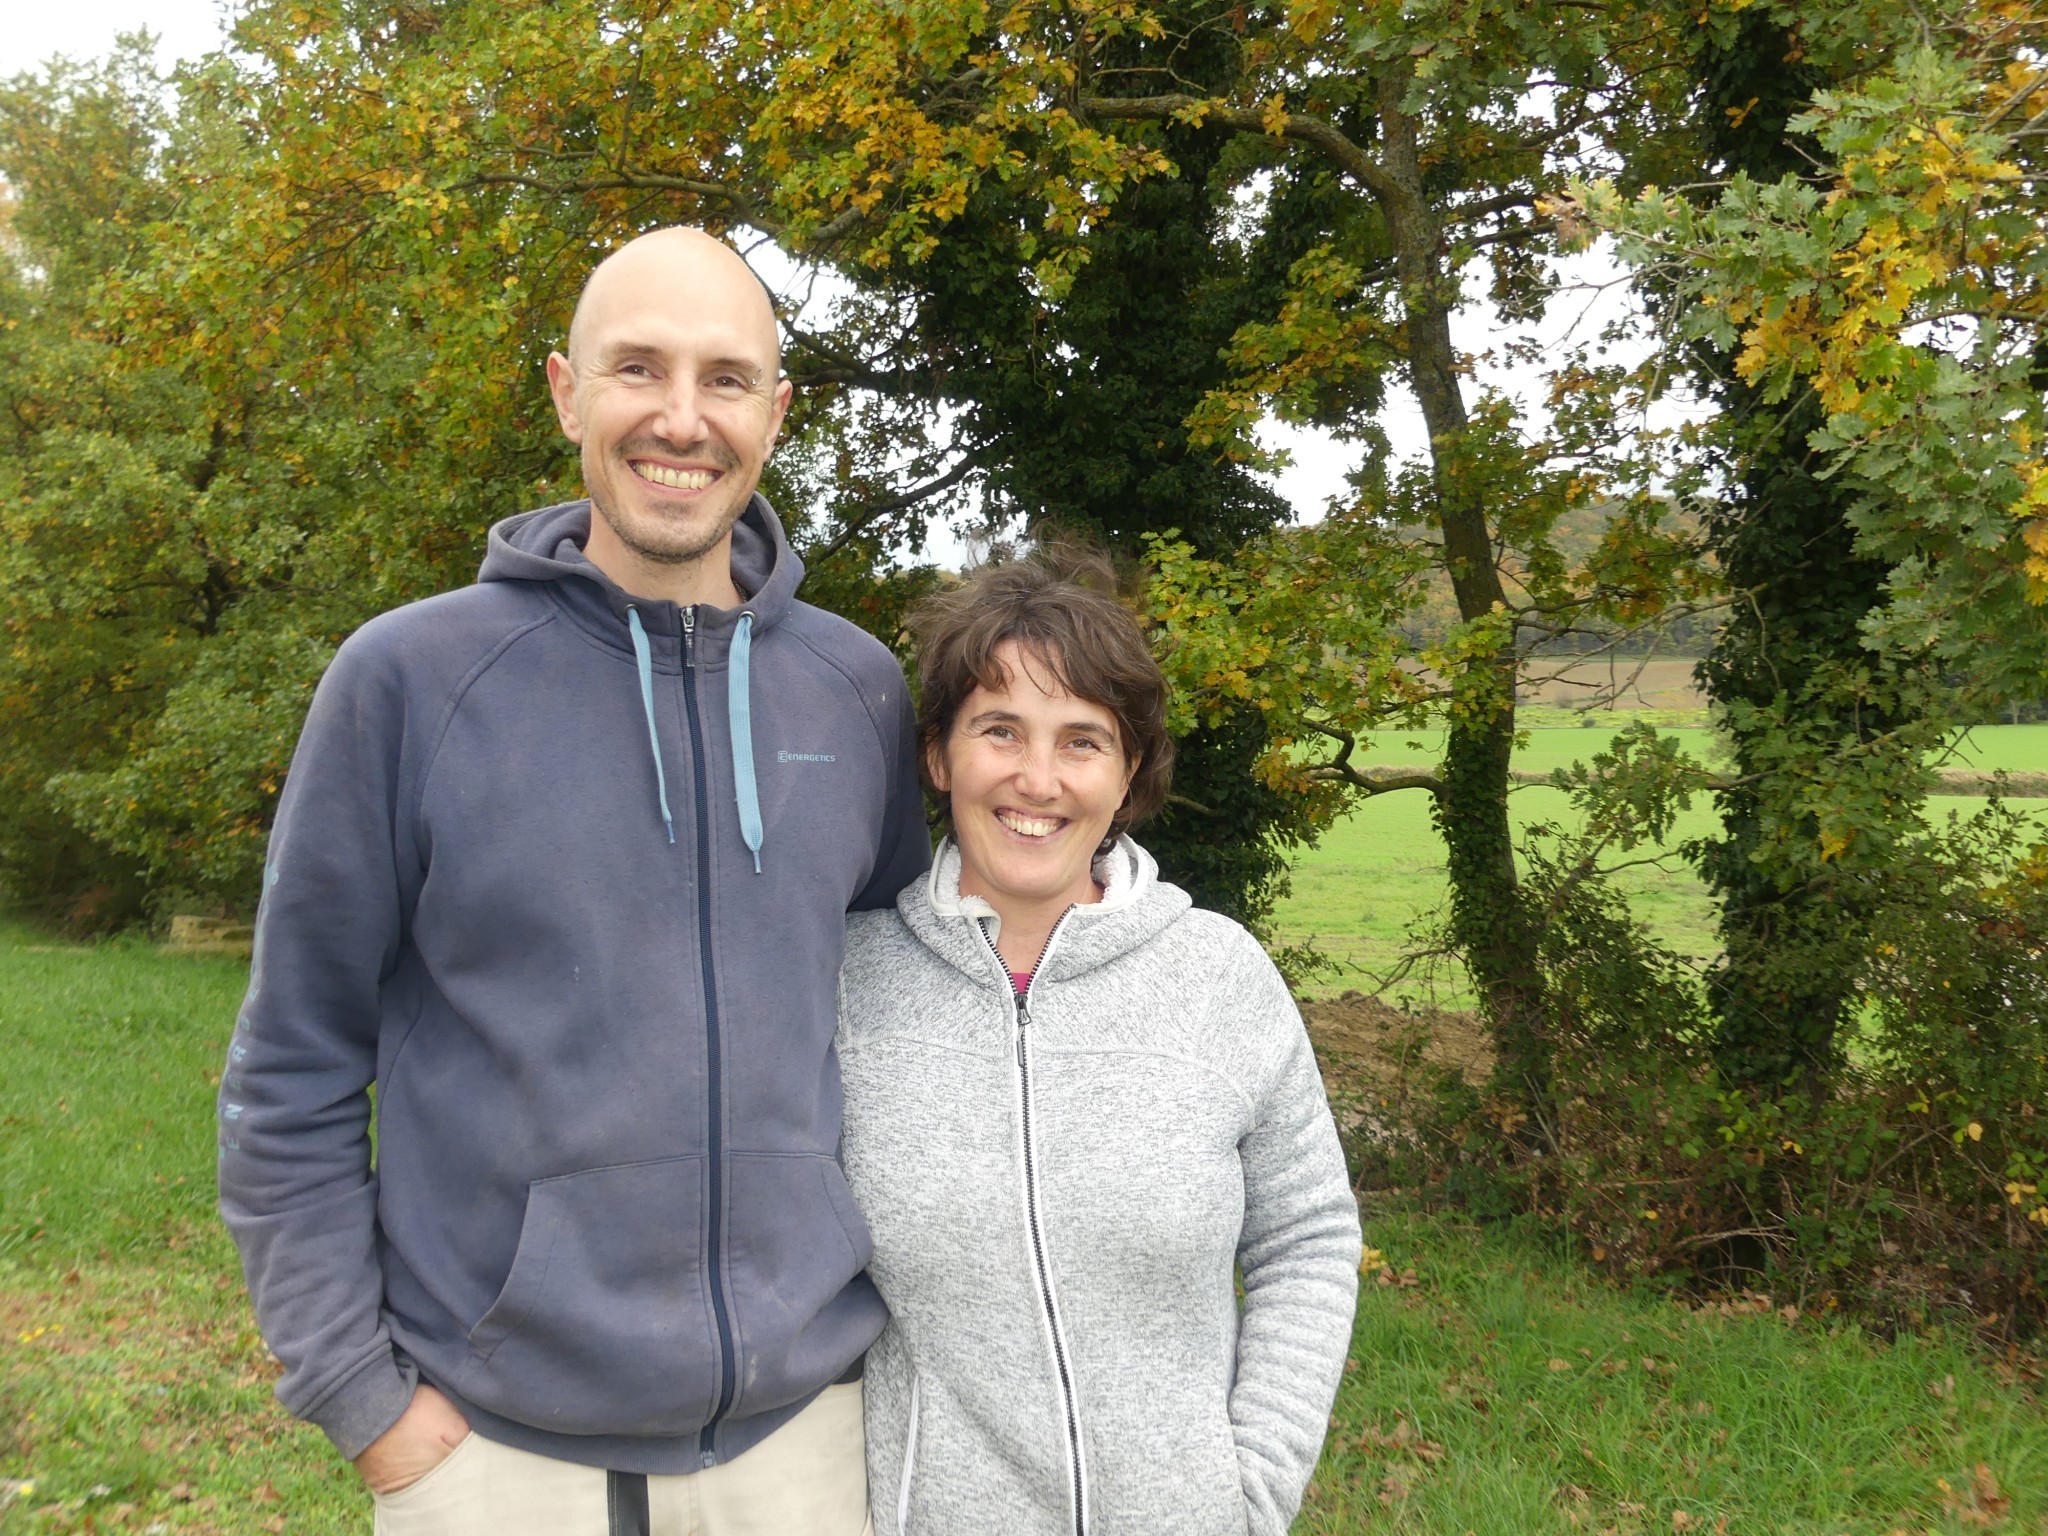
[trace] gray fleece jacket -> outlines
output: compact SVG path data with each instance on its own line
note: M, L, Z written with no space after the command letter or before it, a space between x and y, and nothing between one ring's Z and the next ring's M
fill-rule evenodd
M887 1536L1278 1536L1288 1528L1316 1459L1349 1342L1361 1245L1356 1207L1307 1037L1281 978L1251 935L1158 879L1154 860L1126 838L1097 864L1105 899L1071 909L1055 929L1022 1005L996 952L993 909L958 892L959 853L945 843L929 878L905 888L895 907L850 919L838 1042L845 1092L844 1168L875 1239L871 1274L892 1314L865 1371L869 1470L876 1529Z

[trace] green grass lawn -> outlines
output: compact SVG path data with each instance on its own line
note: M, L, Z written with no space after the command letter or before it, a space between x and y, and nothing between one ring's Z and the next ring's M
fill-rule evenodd
M1286 943L1311 943L1341 968L1306 989L1317 996L1354 988L1375 993L1374 974L1385 974L1404 951L1407 928L1441 908L1446 893L1442 845L1429 820L1429 799L1422 791L1402 791L1367 799L1293 866L1293 892L1276 911L1279 936ZM1616 881L1655 935L1679 953L1703 959L1717 952L1711 901L1692 869L1674 854L1663 866L1621 871ZM2048 772L2048 724L1980 728L1968 734L1953 765L2020 772ZM1545 773L1589 757L1606 744L1609 730L1567 727L1533 730L1515 759L1515 769ZM1569 821L1567 796L1544 785L1520 785L1511 792L1511 815L1517 827ZM1440 732L1406 732L1379 738L1365 760L1374 763L1430 763L1441 751ZM1667 848L1718 830L1710 796L1701 795L1678 820ZM1721 758L1713 733L1701 727L1670 728L1692 755L1713 767ZM1927 802L1931 820L1981 809L1981 799L1936 795ZM1470 1003L1461 981L1446 980L1432 1000L1453 1007ZM2048 825L2048 800L2010 802ZM1394 988L1395 995L1432 1001L1419 980ZM1628 718L1604 712L1591 717L1605 723Z
M1893 1532L2041 1531L2048 1516L2048 1418L2023 1377L1944 1334L1883 1344L1847 1327L1747 1310L1691 1312L1655 1291L1619 1292L1533 1238L1470 1228L1450 1218L1393 1213L1367 1222L1398 1283L1367 1283L1330 1443L1299 1531L1648 1536L1887 1536ZM15 1050L0 1096L0 1314L0 1528L12 1533L366 1534L369 1503L319 1434L288 1420L269 1398L277 1370L253 1331L232 1252L212 1215L213 1087L244 975L239 963L165 955L138 944L67 947L0 925L0 1010Z
M2048 1512L2048 1415L2016 1373L1989 1364L1956 1338L1905 1336L1887 1345L1851 1327L1782 1314L1762 1299L1689 1310L1659 1292L1622 1292L1565 1264L1540 1241L1462 1227L1447 1218L1398 1215L1367 1222L1368 1241L1382 1249L1394 1284L1366 1283L1331 1437L1298 1533L1413 1532L1420 1536L1582 1536L1693 1532L1698 1536L1900 1536L1922 1532L2039 1531Z
M269 1396L276 1369L253 1328L233 1251L214 1216L214 1090L247 969L238 961L166 955L145 944L59 945L18 927L0 927L0 1017L12 1045L0 1105L0 1344L0 1530L32 1532L365 1533L369 1505L321 1435L286 1418Z

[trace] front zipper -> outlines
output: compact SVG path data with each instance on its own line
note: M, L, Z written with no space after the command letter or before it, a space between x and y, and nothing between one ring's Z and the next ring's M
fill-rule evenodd
M908 1525L908 1510L918 1444L921 1398L921 1376L913 1370L904 1458L899 1479L896 1536L906 1536Z
M984 922L975 923L997 963L1014 998L1017 1024L1016 1041L1026 1214L1043 1314L1051 1338L1066 1427L1072 1498L1073 1536L1087 1536L1086 1483L1075 1386L1070 1358L1053 1291L1043 1227L1036 1149L1034 1140L1028 1028L1030 1023L1029 994L1052 951L1054 940L1075 907L1069 906L1051 930L1024 993L1016 993L1008 970Z
M735 1394L735 1352L720 1257L724 1233L721 1049L711 914L711 839L708 782L698 707L694 643L696 620L694 605L679 606L683 650L683 686L694 777L698 854L697 899L706 1032L708 1245L706 1269L718 1337L720 1384L717 1402L699 1437L700 1464L707 1469L718 1464L714 1434L720 1421L730 1408Z

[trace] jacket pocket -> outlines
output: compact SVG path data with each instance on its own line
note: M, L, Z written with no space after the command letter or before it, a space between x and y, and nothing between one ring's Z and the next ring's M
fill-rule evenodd
M818 1154L731 1154L725 1275L739 1353L735 1415L766 1411L802 1397L838 1377L873 1342L885 1318L885 1310L864 1271L872 1255L871 1238L836 1160Z
M574 1434L677 1434L698 1428L713 1412L719 1372L717 1344L703 1268L703 1164L694 1156L596 1169L532 1182L512 1267L497 1298L467 1336L472 1359L460 1389L481 1407L539 1428Z

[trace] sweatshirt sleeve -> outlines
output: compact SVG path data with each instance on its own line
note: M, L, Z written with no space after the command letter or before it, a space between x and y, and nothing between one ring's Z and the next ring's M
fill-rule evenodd
M1277 1036L1277 1061L1256 1104L1256 1122L1241 1144L1246 1209L1238 1253L1244 1293L1235 1379L1229 1406L1251 1536L1285 1536L1319 1456L1351 1337L1362 1246L1357 1208L1316 1063L1297 1008L1264 951L1248 941L1246 1025Z
M892 907L899 892L928 869L931 856L931 837L925 814L924 798L916 767L916 728L907 685L892 660L893 681L886 693L894 708L885 716L885 733L893 733L886 810L881 843L871 879L849 907L852 912Z
M290 769L269 845L250 984L231 1042L217 1107L220 1210L240 1253L261 1332L285 1369L276 1393L287 1409L321 1427L345 1458L353 1458L396 1420L413 1395L414 1371L398 1359L381 1316L382 1278L376 1255L376 1186L371 1167L369 1087L376 1072L381 984L395 965L407 901L401 869L411 836L400 783L406 702L394 670L372 647L345 645L319 686Z

